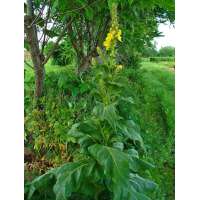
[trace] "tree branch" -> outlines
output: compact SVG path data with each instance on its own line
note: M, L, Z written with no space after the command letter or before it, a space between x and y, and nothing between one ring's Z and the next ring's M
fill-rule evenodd
M38 14L35 18L30 25L31 26L34 24L43 13L44 9L46 5L46 1L48 0L45 0L43 5ZM49 2L50 4L50 1Z
M66 22L66 26L65 26L57 39L57 40L54 45L50 52L49 53L44 60L42 64L44 65L44 63L45 65L55 50L61 40L64 36L65 35L66 27L71 24L73 19L71 19L67 24Z
M28 67L29 67L34 70L33 66L29 64L25 59L24 62Z
M49 7L47 13L46 21L43 31L44 37L43 38L42 47L41 51L43 55L45 43L46 41L45 42L46 38L46 34L47 26L50 15L51 8L50 5L50 0L49 3Z

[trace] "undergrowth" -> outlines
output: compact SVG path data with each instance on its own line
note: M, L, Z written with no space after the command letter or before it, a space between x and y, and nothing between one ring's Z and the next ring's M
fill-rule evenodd
M84 77L78 78L75 73L75 69L71 66L61 68L59 67L47 65L45 87L46 94L42 101L45 106L45 110L38 112L34 107L32 102L33 96L33 92L34 78L31 69L26 68L25 81L25 145L32 149L36 156L36 160L45 160L51 163L54 168L66 162L70 162L73 158L71 157L73 150L79 146L73 142L74 138L66 135L72 125L81 121L92 112L94 106L93 95L90 93L93 86L92 76L95 75L91 73ZM143 62L143 66L137 75L133 69L124 69L122 75L128 77L129 81L129 87L122 91L127 96L131 97L130 102L133 98L133 104L131 110L133 114L132 118L139 125L146 148L146 153L143 157L143 159L152 163L156 166L151 172L146 171L145 176L155 181L160 187L151 195L152 199L162 199L170 200L174 199L174 73L163 67L158 67L157 62L154 66ZM125 114L127 108L130 112L130 107L122 106L120 112ZM37 167L35 176L45 173L40 171L40 166ZM66 140L71 141L70 145L66 146ZM29 181L27 181L26 185L29 185ZM107 192L104 196L109 195Z

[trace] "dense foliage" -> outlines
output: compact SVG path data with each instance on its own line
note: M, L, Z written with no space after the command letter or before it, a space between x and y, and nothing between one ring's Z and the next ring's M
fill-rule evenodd
M175 58L173 57L151 57L148 59L152 62L156 62L165 61L175 61Z
M165 46L167 47L163 47L159 50L158 55L158 56L163 57L175 57L175 48L170 46Z
M52 1L28 0L25 6L25 23L27 43L34 66L35 78L30 70L25 69L25 145L31 152L25 164L25 199L36 200L42 199L55 200L142 200L173 198L173 186L171 175L166 184L166 191L163 182L163 176L158 175L162 170L153 166L158 164L160 168L166 164L173 167L173 152L165 153L157 149L162 143L163 137L158 135L162 133L169 134L170 141L166 143L166 150L170 152L173 148L173 113L165 109L165 98L161 99L160 93L149 92L147 83L143 80L145 76L145 69L139 69L143 46L149 46L152 39L160 34L157 29L158 23L167 20L174 21L174 3L170 1L149 0L148 2L134 0L84 1L80 0L70 1L56 0ZM153 128L147 125L151 108L161 117L152 122ZM163 154L163 160L157 162L158 158L154 151L159 151L159 156ZM48 72L45 65L50 57L52 57ZM42 35L39 42L36 31L40 31ZM151 145L157 137L158 146ZM48 40L57 38L55 42L48 42ZM152 131L158 132L154 137ZM31 67L31 62L28 62L27 66ZM143 103L147 109L143 110ZM157 86L155 81L153 88ZM161 127L161 131L156 129ZM149 130L151 134L148 138Z
M74 64L74 65L76 64L75 53L72 48L70 42L66 39L59 44L53 52L52 55L52 64L55 65L65 66L67 65ZM49 42L45 49L45 53L48 54L52 49L55 44L54 42Z
M36 166L37 162L33 161L32 166L36 169L30 169L31 175L25 175L28 177L33 176L33 170L35 170L37 175L41 169L43 163L50 162L54 167L59 166L69 161L72 161L71 153L77 148L77 145L65 145L66 137L70 139L67 134L71 128L72 124L77 123L91 114L92 107L90 89L93 85L91 81L93 73L89 74L82 80L76 78L75 69L70 66L67 68L58 68L49 64L48 65L46 79L46 94L43 102L45 106L45 110L39 112L34 109L32 100L33 94L33 85L34 81L31 69L27 69L25 78L25 90L26 94L25 105L26 109L25 120L26 143L31 150L36 153L36 160L43 160L39 166ZM121 76L126 77L130 80L125 92L128 96L132 97L134 104L130 107L134 116L134 120L139 126L141 135L144 140L146 152L143 156L141 151L139 156L147 161L153 163L156 167L150 171L142 170L142 174L148 179L153 179L159 186L155 194L151 194L152 199L159 199L166 198L172 200L174 195L173 191L174 185L173 181L174 177L173 171L174 163L174 157L173 153L174 145L174 79L173 73L164 69L164 68L174 64L166 63L162 63L152 64L146 61L142 66L136 79L134 70L131 68L120 72ZM44 169L45 171L49 168L47 164ZM64 79L63 74L69 75ZM29 180L26 187L29 188ZM163 69L159 66L165 65ZM80 200L80 195L76 197ZM38 194L38 191L34 196Z

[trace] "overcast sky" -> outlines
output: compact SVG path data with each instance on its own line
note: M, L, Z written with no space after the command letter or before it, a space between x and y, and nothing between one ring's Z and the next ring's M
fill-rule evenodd
M156 44L157 49L158 49L162 48L160 47L169 46L174 46L175 48L175 29L172 24L171 26L168 22L168 24L160 24L159 27L159 31L165 36L163 37L158 37L153 40L157 43Z

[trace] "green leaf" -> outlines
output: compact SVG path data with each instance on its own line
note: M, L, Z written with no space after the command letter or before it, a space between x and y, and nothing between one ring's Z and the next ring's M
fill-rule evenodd
M77 96L79 92L79 88L77 87L73 87L71 88L72 96L75 97Z
M41 189L41 188L45 189L43 188L49 188L47 187L51 186L52 182L54 182L55 177L53 172L53 170L51 170L45 174L38 177L32 181L30 187L28 197L28 199L31 199L35 191Z
M73 192L75 192L79 191L82 186L82 184L86 184L86 183L88 179L94 182L100 179L98 172L96 172L95 164L96 164L93 160L89 159L90 160L85 160L72 163L68 163L58 168L55 174L57 179L57 181L54 187L54 191L56 195L56 200L67 200L69 196L70 197Z
M119 0L108 0L108 4L110 11L112 8L112 6L114 3L117 4Z
M129 167L128 158L126 154L116 149L98 144L97 144L90 146L88 149L91 154L103 168L106 178L110 179L112 183L108 186L110 190L113 194L114 195L113 200L116 200L127 199L128 195L129 183Z
M68 80L67 76L65 75L67 74L62 74L59 76L58 83L58 87L61 89L66 89L67 84Z
M118 126L118 120L122 118L117 114L117 110L116 107L114 103L109 105L104 106L104 104L102 103L98 103L97 106L94 107L93 112L95 115L99 117L102 121L105 120L109 123L112 128L116 130L116 129Z
M92 120L88 120L90 121L86 121L80 124L81 123L77 123L72 126L68 133L68 135L73 137L76 138L77 141L81 146L83 148L89 147L88 146L98 142L101 141L101 135L98 131Z
M129 195L128 200L152 200L144 194L138 192L133 188L135 187L131 187L130 192L129 190Z
M134 122L133 120L129 120L125 121L123 124L119 125L121 126L121 130L122 134L123 134L129 138L135 141L138 141L140 145L143 149L145 149L144 145L143 140L138 130L138 128Z
M52 30L50 30L46 29L44 32L45 34L51 38L57 37L59 34Z
M124 144L121 142L115 142L114 144L113 142L113 147L118 149L122 151L123 151L124 147Z
M24 47L28 52L30 49L30 48L29 44L27 40L24 40Z
M155 168L155 166L148 162L140 159L134 156L129 154L129 160L130 158L129 162L129 166L131 171L136 172L143 171L149 169Z
M91 7L89 7L85 8L86 19L87 18L88 20L92 20L93 19L93 15L94 15L93 11Z
M133 147L132 149L128 149L126 152L132 157L140 158L139 157L137 150L136 151Z
M154 182L148 179L143 178L136 174L132 174L131 172L130 177L130 181L132 185L135 189L136 190L141 193L151 192L155 190L157 188L157 184Z
M82 94L88 91L89 91L90 87L90 85L86 83L82 83L80 86L80 93Z
M121 97L120 100L131 104L134 104L133 98L131 97Z
M134 0L128 0L129 5L131 5L132 4Z

